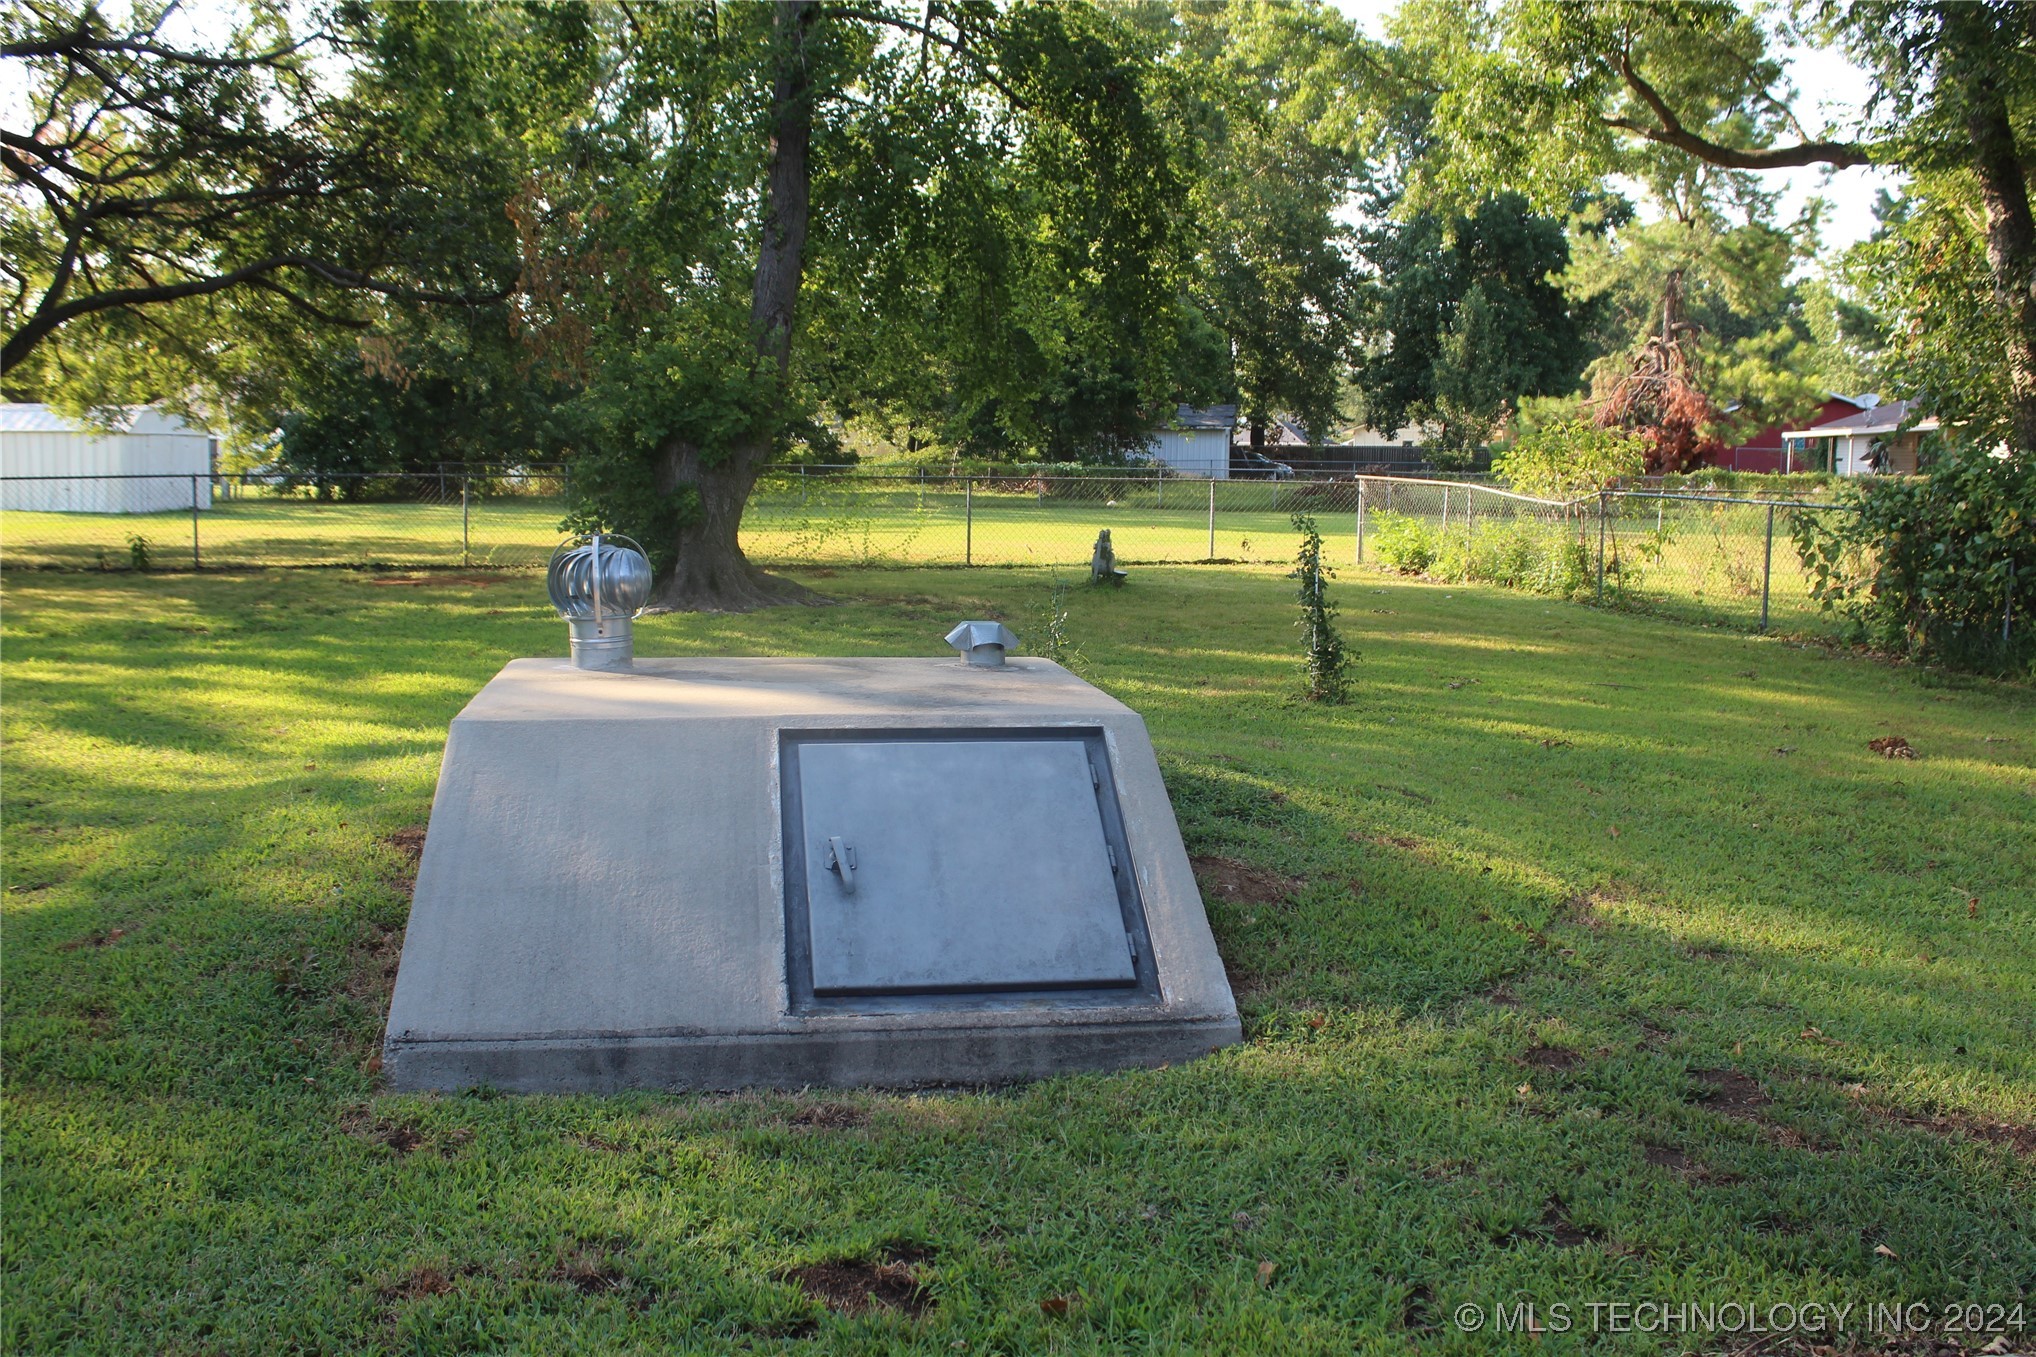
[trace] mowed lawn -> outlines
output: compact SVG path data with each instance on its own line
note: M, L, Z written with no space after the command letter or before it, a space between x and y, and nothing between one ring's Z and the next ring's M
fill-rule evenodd
M1002 1089L578 1098L387 1096L375 1068L412 867L450 717L509 657L564 651L534 574L387 581L346 571L184 576L10 575L5 582L4 1337L8 1351L134 1352L712 1350L1002 1352L1149 1349L1233 1352L1744 1351L1755 1336L1590 1332L1592 1301L1853 1305L1847 1341L1892 1349L1867 1305L1989 1303L2036 1325L2036 695L1838 654L1500 592L1347 574L1334 587L1361 662L1355 703L1335 710L1299 703L1291 586L1275 568L1139 569L1121 592L1070 591L1070 630L1090 677L1148 720L1246 1019L1246 1044L1187 1066ZM640 623L645 654L935 654L954 620L997 615L1035 639L1051 576L1035 570L804 572L841 606ZM1458 1331L1459 1306L1569 1305L1574 1327L1530 1338ZM1915 759L1883 759L1868 741L1902 736Z

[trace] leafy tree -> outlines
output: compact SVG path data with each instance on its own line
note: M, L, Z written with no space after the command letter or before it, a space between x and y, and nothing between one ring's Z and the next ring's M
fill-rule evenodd
M137 0L127 21L115 22L97 1L25 0L0 14L0 50L21 90L20 123L0 130L8 190L0 200L0 278L4 278L5 343L0 358L14 387L62 385L65 372L44 347L58 334L82 327L73 347L131 386L165 382L218 358L217 346L193 331L194 299L257 296L249 311L271 326L278 308L321 326L365 328L388 302L475 303L504 296L514 272L508 235L483 189L499 178L463 137L442 135L459 100L416 78L403 53L376 46L381 24L365 7L342 6L309 32L293 33L283 4L256 0L221 41L183 44L173 34L174 3ZM121 353L160 355L167 371L146 371L148 358L107 359ZM344 79L321 73L327 64L345 67ZM40 354L37 371L16 371Z
M1373 343L1353 364L1352 383L1374 427L1390 429L1409 423L1431 423L1439 429L1431 456L1461 463L1489 440L1521 396L1548 396L1574 390L1587 357L1584 318L1552 280L1568 264L1569 252L1560 221L1532 213L1519 195L1506 194L1481 202L1472 213L1451 218L1421 211L1404 220L1384 219L1365 231L1363 249L1374 275L1364 316Z
M938 369L964 401L962 425L1051 448L1088 436L1140 436L1172 373L1179 332L1179 217L1185 149L1155 90L1161 74L1146 44L1110 11L1085 5L847 6L798 1L771 7L691 4L590 11L600 85L559 86L560 107L532 131L549 166L516 202L527 290L514 319L533 351L575 394L561 411L575 454L581 521L625 529L652 550L659 573L654 607L743 608L806 596L750 566L736 540L743 507L762 466L812 427L822 408L852 404L872 371Z
M1872 114L1861 138L1807 129L1791 108L1792 96L1763 16L1722 0L1665 5L1636 0L1522 0L1456 23L1459 41L1437 47L1429 77L1436 86L1434 136L1447 153L1424 156L1417 173L1421 193L1463 202L1493 181L1511 184L1549 207L1615 173L1662 174L1697 163L1733 175L1804 166L1890 165L1924 176L1963 174L1979 213L1992 354L2003 398L1983 393L1967 403L1986 427L2036 449L2036 224L2029 209L2030 129L2036 122L2036 8L2003 0L1828 0L1808 8L1808 33L1844 44L1875 80Z
M1202 111L1196 119L1203 159L1190 202L1199 243L1190 292L1194 305L1224 337L1228 383L1255 448L1263 448L1266 427L1279 415L1293 415L1309 431L1327 430L1334 420L1343 370L1353 343L1356 296L1353 232L1337 216L1354 186L1369 174L1349 95L1367 80L1367 44L1347 18L1314 0L1271 6L1234 1L1212 5L1182 4L1167 9L1166 37Z

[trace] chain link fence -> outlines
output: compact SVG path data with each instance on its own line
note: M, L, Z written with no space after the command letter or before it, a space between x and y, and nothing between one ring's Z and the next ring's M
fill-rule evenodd
M0 477L0 565L12 569L181 569L320 566L413 568L542 566L561 535L565 482L558 471L519 469L479 473L331 474L299 479L268 475L204 476Z
M1213 480L1138 472L1104 476L839 473L794 467L773 469L760 480L744 514L743 543L750 557L765 566L1049 566L1085 572L1099 534L1107 529L1121 566L1179 563L1290 564L1299 545L1293 515L1312 515L1336 559L1445 579L1485 581L1726 625L1828 633L1837 625L1813 600L1788 529L1797 514L1850 512L1837 506L1650 491L1617 491L1568 503L1540 499L1466 481L1359 476L1330 480ZM520 469L286 479L274 476L0 477L0 567L86 570L342 566L397 568L540 568L561 537L567 502L562 470Z

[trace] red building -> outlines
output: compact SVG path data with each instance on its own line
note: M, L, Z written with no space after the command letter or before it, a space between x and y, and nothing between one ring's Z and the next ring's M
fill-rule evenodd
M1770 425L1737 446L1703 458L1705 464L1729 470L1759 472L1776 472L1813 469L1786 455L1782 425ZM1808 428L1856 415L1875 406L1879 399L1873 396L1851 397L1833 394L1827 397L1815 415L1795 427Z

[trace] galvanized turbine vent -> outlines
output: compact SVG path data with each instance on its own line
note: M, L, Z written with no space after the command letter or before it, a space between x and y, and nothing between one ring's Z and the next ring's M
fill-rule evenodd
M576 667L594 670L627 670L633 665L633 620L648 601L653 576L646 554L629 538L598 533L560 546L553 553L546 576L549 599L569 625L571 659Z
M988 621L965 621L958 624L945 638L946 642L964 656L970 665L981 667L999 667L1005 663L1005 651L1020 644L1018 639L1004 624Z

